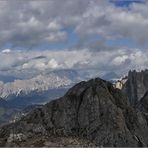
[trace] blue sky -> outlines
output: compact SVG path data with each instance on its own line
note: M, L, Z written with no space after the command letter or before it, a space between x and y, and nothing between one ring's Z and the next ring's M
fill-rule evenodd
M118 7L127 7L133 3L145 3L146 0L111 0L109 1L113 3Z

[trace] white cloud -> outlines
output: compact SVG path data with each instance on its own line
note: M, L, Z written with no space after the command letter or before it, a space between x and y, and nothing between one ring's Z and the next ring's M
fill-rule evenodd
M49 23L47 27L49 29L55 31L61 29L61 25L56 22L57 21L53 21Z
M125 44L125 48L111 48L106 45L106 40L114 40L123 38L123 40L126 38L134 41L138 44L147 44L148 42L148 1L144 4L133 4L128 8L116 7L107 0L56 0L52 1L29 1L25 2L21 1L0 1L0 30L1 34L0 39L0 46L6 45L10 42L14 48L15 46L25 47L31 47L38 44L47 43L63 42L66 44L69 37L66 28L74 29L74 32L78 38L80 44L73 48L73 50L65 49L60 51L52 50L39 51L35 50L21 51L22 52L15 51L11 52L11 49L6 49L0 52L0 57L1 61L0 66L0 71L4 71L18 73L22 73L29 72L36 73L40 71L46 71L54 69L67 68L84 69L91 68L98 69L101 71L117 71L121 72L136 68L148 66L148 52L140 49L131 49L127 48L128 44ZM8 53L10 54L3 54Z
M7 1L1 2L0 17L0 30L1 34L0 39L0 45L3 45L9 42L13 44L13 46L31 46L42 43L47 42L58 42L67 40L67 33L61 29L68 27L74 28L77 34L81 39L85 39L85 38L93 35L97 35L102 36L107 39L121 38L122 37L131 39L139 43L147 43L148 35L147 27L148 25L148 17L147 13L148 7L148 3L142 4L132 4L128 10L128 8L116 7L107 0L70 0L56 0L52 1L29 1L25 2L21 1L12 1L14 2Z
M2 50L2 53L10 53L11 51L11 49L6 49Z
M29 52L24 51L20 52L16 51L11 52L7 54L0 53L0 57L1 61L0 66L0 72L3 72L14 75L18 74L23 75L27 74L29 71L29 75L37 74L41 72L46 72L51 71L57 69L75 69L79 70L92 69L97 69L97 71L103 72L114 71L118 73L127 73L128 70L133 69L146 68L148 65L148 51L142 51L139 49L124 49L120 48L122 49L113 50L111 53L105 50L103 51L92 52L92 51L86 49L80 50L58 50L48 51L50 50L42 51L27 51Z
M145 43L146 44L148 40L148 33L146 27L147 29L148 23L148 15L146 15L146 14L148 7L148 3L144 4L135 4L131 5L130 9L126 8L119 8L107 3L101 5L97 4L100 2L95 2L97 1L93 2L89 6L88 10L83 13L83 16L79 24L77 25L75 30L82 38L87 37L91 35L100 35L107 39L126 38L130 39L136 42L141 44Z
M128 58L128 56L126 55L122 55L124 56L118 56L114 58L112 62L114 63L112 64L119 65L120 65L124 63Z
M67 50L63 50L61 51L57 50L53 50L51 51L48 50L44 51L27 51L29 52L24 51L20 52L16 51L13 51L13 53L8 55L13 59L14 59L15 63L19 63L11 68L11 70L19 70L17 71L27 70L31 72L32 70L36 70L37 72L42 71L49 71L55 69L70 69L75 68L75 65L78 65L77 69L81 65L87 65L89 62L91 55L91 53L87 50L80 50L82 51L74 50L73 51ZM4 62L9 64L5 59ZM2 55L0 53L0 59ZM3 70L1 67L0 68L0 70ZM11 67L11 66L12 65L8 66Z
M50 59L52 60L49 60L48 64L49 68L57 68L58 66L58 64L56 60L54 59Z

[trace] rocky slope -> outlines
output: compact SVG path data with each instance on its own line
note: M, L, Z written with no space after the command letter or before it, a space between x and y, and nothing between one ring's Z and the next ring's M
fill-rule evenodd
M5 124L11 121L14 117L15 116L19 113L25 108L31 105L44 104L51 101L52 100L60 97L64 95L68 89L69 88L60 88L58 89L50 89L46 91L32 91L27 94L20 93L20 94L16 96L17 95L11 95L7 97L7 100L0 98L0 125L3 124Z
M98 78L86 82L82 82L76 85L67 92L64 96L57 100L52 101L41 108L33 110L33 111L19 121L2 127L0 130L0 146L81 146L115 146L119 147L142 146L148 146L148 128L146 120L142 114L137 110L131 107L127 99L119 89L114 88L112 84L108 82Z
M136 108L138 108L144 113L148 113L148 90L143 97L139 100L136 106L138 107Z
M9 104L5 99L4 101L1 97L0 100L0 126L4 124L9 121L9 120L13 115L14 114L20 110L18 109L13 107L13 105Z

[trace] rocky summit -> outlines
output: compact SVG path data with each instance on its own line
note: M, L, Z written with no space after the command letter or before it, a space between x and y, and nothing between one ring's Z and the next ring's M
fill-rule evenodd
M136 106L137 104L144 95L148 90L148 71L147 69L145 70L139 71L139 72L135 70L131 71L129 71L128 75L126 79L127 79L126 83L124 78L124 84L123 84L121 89L122 89L125 94L127 94L127 95L132 106Z
M148 131L147 121L141 112L131 107L126 96L118 89L113 87L111 83L98 78L86 81L81 82L73 87L62 97L47 104L41 108L36 109L32 111L26 116L25 116L18 121L1 127L0 132L0 146L83 146L124 147L129 147L148 146L148 139L147 135Z

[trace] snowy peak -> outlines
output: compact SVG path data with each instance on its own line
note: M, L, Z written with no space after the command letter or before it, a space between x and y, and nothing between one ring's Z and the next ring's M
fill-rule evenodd
M31 79L23 80L15 80L14 82L10 82L6 83L0 82L0 97L5 98L10 95L15 95L17 96L22 93L27 94L32 91L45 91L49 89L52 89L66 87L72 84L72 81L64 76L65 77L59 77L59 76L52 73L51 74L45 75L39 75Z

